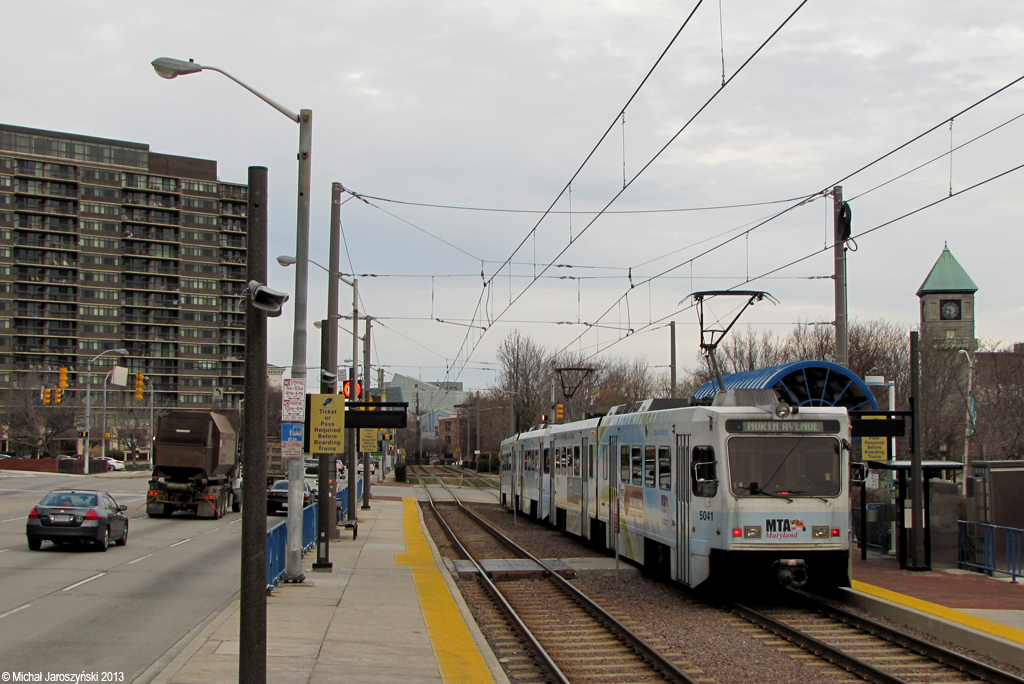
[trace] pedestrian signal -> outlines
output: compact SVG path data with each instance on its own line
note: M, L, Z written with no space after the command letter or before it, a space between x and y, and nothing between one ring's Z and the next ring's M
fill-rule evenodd
M352 398L351 393L351 381L345 381L343 388L343 393L346 398ZM356 382L356 399L362 396L363 387L361 382Z

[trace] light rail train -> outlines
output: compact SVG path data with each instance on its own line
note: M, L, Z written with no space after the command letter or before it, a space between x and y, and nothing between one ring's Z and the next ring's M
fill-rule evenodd
M845 407L792 406L780 401L774 390L727 390L709 406L682 406L679 400L653 399L613 408L608 415L564 424L542 425L504 440L501 447L500 503L642 564L650 571L694 588L708 581L745 584L760 578L776 577L783 584L801 586L809 581L816 587L850 586L850 423Z

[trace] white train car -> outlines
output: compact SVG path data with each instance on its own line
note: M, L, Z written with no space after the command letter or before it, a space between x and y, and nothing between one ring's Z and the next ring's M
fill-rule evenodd
M501 504L604 547L693 588L712 578L725 582L775 576L783 583L799 586L810 580L820 586L848 586L850 581L850 429L845 407L793 407L779 401L773 390L722 393L714 406L673 407L669 400L652 400L615 408L606 416L560 425L544 425L506 439L501 445ZM737 396L757 405L736 406Z

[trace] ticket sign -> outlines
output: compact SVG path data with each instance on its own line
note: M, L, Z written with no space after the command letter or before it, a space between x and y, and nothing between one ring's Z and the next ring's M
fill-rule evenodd
M378 449L378 430L373 428L366 429L362 427L359 431L359 451L365 453L376 452Z
M345 407L341 396L336 394L312 394L310 398L309 437L309 451L313 454L335 454L344 452L344 445Z
M861 456L863 460L889 460L889 438L885 437L861 437Z

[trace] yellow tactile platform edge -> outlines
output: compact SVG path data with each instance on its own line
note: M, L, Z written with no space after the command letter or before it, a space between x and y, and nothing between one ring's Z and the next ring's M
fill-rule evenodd
M446 684L492 684L494 680L432 555L431 550L420 524L418 503L415 499L405 498L404 503L403 524L407 553L396 555L396 562L411 569L432 647L436 656L442 680Z
M1003 625L950 608L879 587L854 580L851 587L858 591L964 625L1017 643L1024 644L1024 631Z

